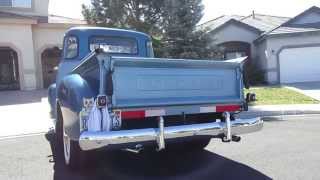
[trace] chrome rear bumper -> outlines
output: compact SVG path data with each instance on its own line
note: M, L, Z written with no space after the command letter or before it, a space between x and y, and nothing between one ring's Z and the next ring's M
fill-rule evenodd
M259 118L254 118L252 119L237 119L233 121L230 121L229 129L227 123L223 122L218 122L198 124L164 127L158 126L161 128L150 128L142 129L126 130L103 132L91 132L85 131L81 133L79 140L79 144L82 150L92 150L108 146L109 145L121 144L130 143L137 143L147 141L157 141L159 145L159 139L170 139L186 137L205 135L214 136L222 135L226 134L237 135L255 132L261 130L263 126L263 121Z

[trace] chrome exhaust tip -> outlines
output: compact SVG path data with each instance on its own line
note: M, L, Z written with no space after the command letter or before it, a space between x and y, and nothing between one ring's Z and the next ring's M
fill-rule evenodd
M128 148L124 149L125 151L132 152L137 154L141 152L143 149L144 151L144 148L142 144L137 144L137 146L136 144L134 148Z

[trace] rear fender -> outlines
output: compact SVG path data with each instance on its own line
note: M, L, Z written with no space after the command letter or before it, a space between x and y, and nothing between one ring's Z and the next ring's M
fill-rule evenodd
M83 98L90 98L95 97L95 93L85 79L83 79L80 75L76 74L72 74L67 76L63 79L59 85L57 93L58 97L58 102L61 109L65 131L68 136L73 140L78 140L80 133L79 113L82 109L83 105Z
M48 100L50 107L50 111L51 117L55 119L57 114L55 113L57 112L56 109L56 97L57 99L56 95L57 97L56 92L56 84L54 83L55 84L51 84L48 88Z

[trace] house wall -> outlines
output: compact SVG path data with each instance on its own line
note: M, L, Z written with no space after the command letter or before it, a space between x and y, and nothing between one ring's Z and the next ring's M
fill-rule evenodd
M267 70L266 74L267 80L270 84L275 84L279 83L279 55L283 49L294 46L298 46L301 47L306 46L319 45L320 39L320 33L318 32L312 32L308 33L304 33L296 34L298 33L292 34L288 34L276 35L269 37L266 39L267 43L266 50L268 55L266 60L267 64Z
M16 23L6 23L0 22L0 47L9 47L16 51L18 55L19 70L20 78L20 84L21 90L28 90L39 89L43 87L42 72L41 55L44 50L48 48L58 47L62 47L63 40L64 34L67 29L71 27L71 25L55 24L46 25L24 24L22 22Z
M320 15L319 13L312 12L308 13L308 14L296 19L295 21L290 24L296 25L301 24L315 23L319 22Z
M31 8L25 8L7 7L0 7L0 10L2 10L16 13L30 15L47 16L48 16L48 14L49 0L32 0L32 3Z
M248 30L248 29L232 24L229 25L219 30L214 32L213 33L214 41L215 39L214 43L218 44L231 41L239 41L251 43L258 37L258 34Z
M49 0L33 0L34 6L33 5L34 9L34 13L44 16L48 16L48 10L49 4Z
M75 24L51 23L44 23L38 24L37 18L12 18L0 17L0 47L9 47L17 52L18 56L20 83L21 90L31 90L43 87L42 72L41 55L44 50L48 48L58 47L62 47L63 37L66 30L73 26L78 26ZM0 10L10 12L27 15L38 16L44 18L48 17L48 12L49 0L32 0L32 4L31 8L4 7L0 7Z
M33 28L33 39L34 45L35 63L37 71L36 72L37 78L37 82L36 87L38 88L42 88L43 86L42 68L41 59L41 55L45 49L50 48L57 47L61 48L63 43L63 39L65 32L69 27L60 26L54 27L45 27L37 25L36 24Z
M257 43L255 43L256 55L256 59L255 57L257 68L258 66L259 70L263 72L264 74L267 70L267 60L269 55L266 49L267 49L267 42L265 39L264 41ZM267 77L265 73L264 75L264 79L267 79Z
M261 70L266 70L266 66L267 54L265 50L266 50L267 45L267 41L263 41L258 44L255 44L256 50L256 61L258 62L256 62L258 66Z
M213 39L213 43L218 45L222 43L235 41L246 42L250 44L251 46L251 57L254 58L255 58L256 54L255 52L255 48L253 44L253 41L258 38L258 33L256 33L245 28L234 24L229 24L229 25L219 30L215 31L212 32Z
M28 90L35 89L36 85L36 76L35 71L36 69L34 61L33 40L32 29L30 24L6 24L0 23L0 46L5 47L9 47L16 51L18 55L19 70L20 78L20 86L22 90Z
M39 24L33 26L33 39L34 45L35 63L37 71L36 72L37 78L37 82L36 86L38 89L43 88L43 82L42 65L41 56L44 51L49 48L53 48L55 47L62 48L63 44L63 39L66 31L70 28L75 26L79 26L80 25L62 24Z

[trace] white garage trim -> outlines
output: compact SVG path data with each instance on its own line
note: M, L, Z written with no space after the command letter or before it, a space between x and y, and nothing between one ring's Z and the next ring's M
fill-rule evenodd
M314 44L309 44L293 45L283 46L277 53L277 79L278 83L284 83L286 82L281 82L281 64L282 66L284 65L280 63L281 59L280 57L282 52L283 54L284 50L298 49L302 50L303 49L310 48L314 48L318 47L320 49L320 43L312 43ZM319 51L319 59L320 57L320 50ZM320 62L320 59L319 60Z

